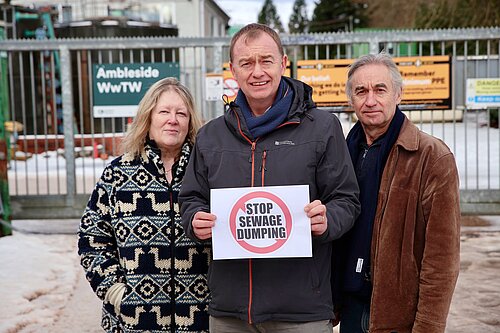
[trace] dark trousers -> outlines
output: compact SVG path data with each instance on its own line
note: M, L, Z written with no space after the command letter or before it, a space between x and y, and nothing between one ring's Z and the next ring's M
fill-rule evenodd
M344 294L344 301L341 312L340 317L340 333L365 333L369 332L370 300L363 300L357 297L350 294Z

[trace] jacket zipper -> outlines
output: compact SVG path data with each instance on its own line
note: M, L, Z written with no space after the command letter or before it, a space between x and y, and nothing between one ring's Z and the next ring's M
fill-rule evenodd
M175 300L175 258L176 254L175 247L175 214L173 200L173 196L170 188L170 212L171 224L170 229L171 235L170 239L171 253L172 253L171 258L171 293L170 297L171 301L171 319L170 332L175 333L175 315L176 311Z
M255 185L255 155L256 141L253 141L251 147L251 187L254 187Z
M238 130L242 136L247 142L251 144L251 187L254 187L254 179L255 171L254 173L255 162L255 158L254 154L255 154L256 143L258 138L254 141L250 140L243 132L241 129L241 125L239 117L237 113L233 111L236 115L238 126ZM252 324L251 312L252 306L253 283L252 276L252 258L248 259L249 279L249 292L248 311L247 316L248 314L248 320L249 324Z
M250 140L243 132L241 129L241 125L239 117L237 113L233 111L236 115L238 126L238 130L244 139L250 143L251 145L251 187L255 187L255 154L256 144L259 139L258 137L255 141ZM248 313L248 323L252 324L251 312L252 306L253 285L252 274L252 258L248 259L249 279L249 290ZM264 178L265 164L267 153L265 149L262 156L262 166L261 186L264 186ZM300 124L300 122L286 122L276 127L279 128L286 125L295 124Z
M251 315L253 290L253 280L252 259L250 259L252 258L248 259L249 279L249 290L248 313L248 320L249 324L252 324L252 319ZM251 143L251 187L255 187L255 153L256 143L257 139Z
M249 277L249 292L248 311L248 323L250 324L254 323L252 321L251 315L252 301L253 289L252 270L252 258L248 259Z
M264 186L265 182L264 180L265 180L266 162L267 152L265 149L262 154L261 174L261 186Z

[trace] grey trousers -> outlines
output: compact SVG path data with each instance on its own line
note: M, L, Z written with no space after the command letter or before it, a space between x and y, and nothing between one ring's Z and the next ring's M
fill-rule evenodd
M210 333L313 333L332 333L333 327L330 320L326 320L310 322L291 322L269 321L257 324L249 324L246 322L236 318L228 317L214 317L210 316L209 323Z

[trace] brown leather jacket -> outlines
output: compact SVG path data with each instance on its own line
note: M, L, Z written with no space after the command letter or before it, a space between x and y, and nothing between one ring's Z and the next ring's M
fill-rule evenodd
M373 293L371 301L370 333L389 332L401 332L425 333L444 332L449 309L459 271L460 239L459 179L454 157L449 149L442 141L422 132L406 118L399 136L391 151L386 164L381 181L373 233L371 251Z

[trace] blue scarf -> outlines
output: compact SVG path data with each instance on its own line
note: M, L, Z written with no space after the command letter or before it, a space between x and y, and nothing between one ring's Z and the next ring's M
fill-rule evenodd
M235 102L241 109L248 128L254 139L257 138L270 132L283 123L287 118L293 99L293 91L282 77L276 98L272 106L262 115L258 117L254 116L248 104L246 97L241 89L239 89Z

